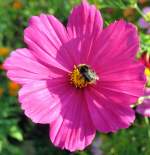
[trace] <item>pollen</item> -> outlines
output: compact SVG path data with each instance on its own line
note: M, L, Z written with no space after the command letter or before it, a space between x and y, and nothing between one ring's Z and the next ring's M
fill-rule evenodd
M70 83L74 85L77 88L83 88L87 86L89 84L94 84L98 78L95 72L90 69L90 67L84 64L80 64L79 66L74 65L74 67L72 73L70 75Z

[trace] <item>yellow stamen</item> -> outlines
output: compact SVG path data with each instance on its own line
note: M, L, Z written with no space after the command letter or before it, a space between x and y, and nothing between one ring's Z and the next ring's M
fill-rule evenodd
M79 70L74 64L74 68L71 74L71 83L74 84L75 87L78 88L82 88L86 86L87 86L88 83L85 79L81 74L79 71Z
M92 71L90 67L84 64L81 64L77 66L75 65L74 64L74 68L71 74L70 75L70 80L71 84L72 84L77 88L83 88L87 86L89 84L95 84L96 80L98 80L98 77L94 71L93 70Z

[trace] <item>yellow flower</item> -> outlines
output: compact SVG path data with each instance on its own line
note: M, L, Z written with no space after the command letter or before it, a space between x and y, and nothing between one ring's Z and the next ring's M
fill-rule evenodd
M19 0L14 0L13 3L12 7L15 9L21 9L23 6L22 2Z
M20 87L17 83L11 81L10 80L8 84L9 94L12 96L16 96L17 92L18 91Z
M3 94L4 90L1 86L0 89L0 98Z
M145 73L146 77L149 77L150 75L150 69L146 67L145 69Z
M144 18L146 22L150 22L150 12L146 13L148 14L145 14Z
M10 49L9 48L1 47L0 50L0 56L7 56L9 53Z

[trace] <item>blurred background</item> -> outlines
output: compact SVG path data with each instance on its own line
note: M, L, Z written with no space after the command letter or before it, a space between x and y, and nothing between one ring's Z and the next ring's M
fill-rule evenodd
M53 14L66 25L69 14L73 6L80 3L80 0L0 0L0 155L70 155L150 155L150 130L149 119L137 114L137 118L134 124L129 128L125 130L121 130L114 134L104 134L98 133L92 145L83 151L72 153L58 149L51 144L49 137L49 126L47 125L34 124L24 115L19 106L17 99L17 92L20 87L19 85L7 79L2 65L4 60L10 53L13 50L20 47L25 47L23 40L23 31L27 24L29 18L33 15L38 15L41 13ZM139 58L143 52L150 53L150 32L148 28L142 26L138 21L142 18L149 23L150 21L150 13L146 16L142 13L143 8L150 6L150 0L89 0L89 2L95 4L98 9L100 9L104 20L104 27L115 20L122 18L137 25L141 39L141 50L138 55Z

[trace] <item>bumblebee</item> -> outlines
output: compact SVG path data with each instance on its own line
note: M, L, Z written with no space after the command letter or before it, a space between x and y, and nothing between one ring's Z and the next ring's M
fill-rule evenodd
M86 82L91 83L95 83L97 79L98 81L99 78L96 74L91 68L89 68L91 67L85 64L82 64L78 66L78 69L80 73L84 78Z

